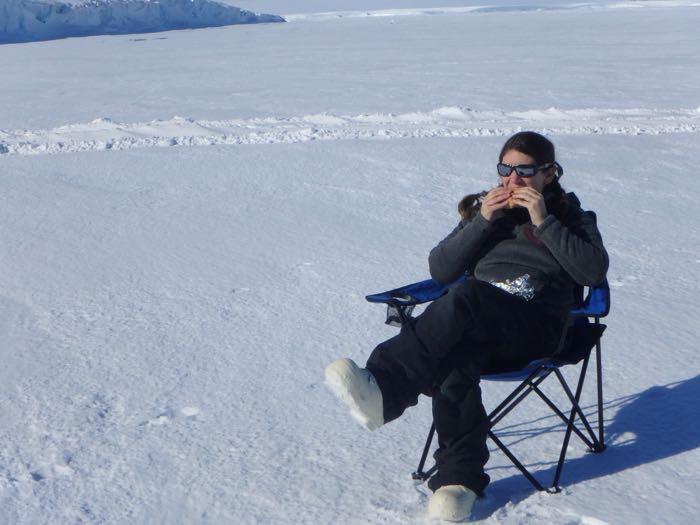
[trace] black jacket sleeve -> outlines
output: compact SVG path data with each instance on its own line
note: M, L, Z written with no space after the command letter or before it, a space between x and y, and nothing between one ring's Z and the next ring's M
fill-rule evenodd
M545 245L563 268L578 284L586 286L594 286L601 283L605 278L609 264L608 255L603 245L602 238L596 224L596 214L590 211L584 211L577 207L567 214L565 224L551 214L543 222L534 232Z
M484 241L494 229L493 224L488 222L479 212L473 219L460 221L456 228L435 247L429 253L429 268L431 277L436 281L442 284L447 284L453 281L466 272L472 263Z

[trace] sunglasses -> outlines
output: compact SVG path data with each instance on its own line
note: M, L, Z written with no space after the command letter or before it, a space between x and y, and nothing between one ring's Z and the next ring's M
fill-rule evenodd
M503 163L497 163L497 171L500 177L506 177L510 175L513 169L519 177L526 178L532 177L537 173L552 167L556 167L557 176L560 176L564 173L562 168L557 161L539 165L518 165L514 166Z

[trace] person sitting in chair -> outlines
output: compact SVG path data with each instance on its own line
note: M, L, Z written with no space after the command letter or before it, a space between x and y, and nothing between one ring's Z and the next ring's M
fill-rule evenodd
M403 325L400 334L376 346L363 369L350 359L338 359L325 369L326 384L349 408L354 419L371 431L399 417L407 407L415 405L419 394L431 396L439 447L435 454L437 471L427 484L433 492L427 509L431 518L455 521L466 519L477 496L483 492L490 479L483 469L489 457L486 441L489 423L482 401L479 380L483 373L516 369L555 352L569 311L573 304L576 285L594 286L604 281L609 263L593 211L583 211L574 193L565 193L558 181L564 171L555 159L555 146L541 134L528 131L514 134L502 147L497 168L500 184L490 191L466 196L458 206L462 218L456 228L429 253L430 276L441 285L451 283L466 273L471 277L429 305L423 313Z

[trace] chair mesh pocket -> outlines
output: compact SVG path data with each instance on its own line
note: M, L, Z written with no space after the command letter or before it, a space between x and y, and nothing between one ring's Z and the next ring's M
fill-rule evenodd
M397 307L389 304L387 307L387 312L385 324L392 326L398 327L402 326L402 318L399 309L403 310L404 316L406 319L410 318L412 313L414 309L414 305Z

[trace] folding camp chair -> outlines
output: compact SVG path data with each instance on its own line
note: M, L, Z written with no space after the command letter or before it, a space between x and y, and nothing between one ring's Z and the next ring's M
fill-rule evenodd
M599 321L608 314L610 305L610 293L607 281L602 284L588 289L587 297L583 297L583 286L576 290L576 306L570 312L556 352L550 357L532 362L520 370L480 376L484 380L507 381L520 381L518 385L488 416L490 424L488 436L538 491L546 489L516 457L494 432L494 426L531 393L535 392L544 402L566 425L564 437L553 481L548 491L557 493L570 438L572 433L579 437L591 452L601 452L605 449L604 434L601 351L601 336L606 326ZM409 321L413 310L416 305L432 301L447 293L449 288L462 282L469 277L465 276L448 285L441 285L430 279L385 292L366 296L369 302L387 304L387 324L400 326ZM579 404L592 348L596 349L597 401L597 436ZM572 406L568 415L553 402L539 386L553 373ZM437 469L436 465L424 472L425 463L435 431L434 422L429 432L417 469L412 475L415 480L427 480ZM580 363L581 367L575 392L573 393L560 370L563 365L575 365Z

